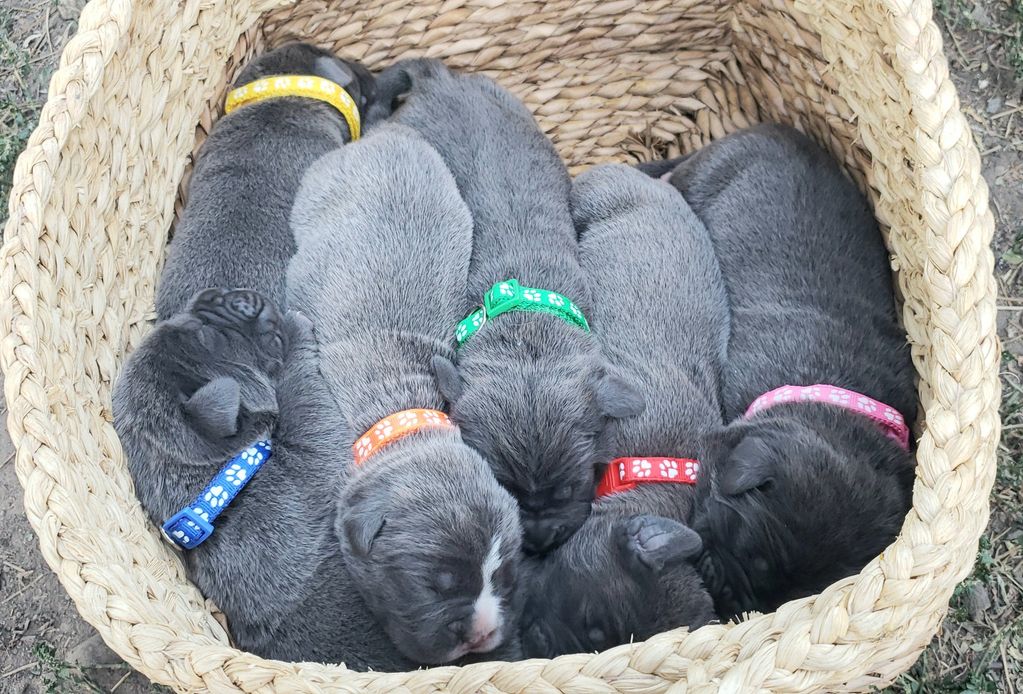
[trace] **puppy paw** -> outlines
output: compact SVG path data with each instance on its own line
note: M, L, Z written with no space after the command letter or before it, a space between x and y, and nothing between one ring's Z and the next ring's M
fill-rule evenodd
M289 310L284 317L284 327L289 339L289 343L294 347L306 347L315 346L316 342L314 324L310 318L300 311L296 310Z

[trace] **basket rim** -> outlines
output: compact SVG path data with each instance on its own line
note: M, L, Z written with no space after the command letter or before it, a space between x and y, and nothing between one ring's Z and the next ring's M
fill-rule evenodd
M412 684L472 691L484 685L509 692L501 682L542 682L554 690L591 685L595 691L631 690L638 686L676 681L678 673L665 663L665 654L690 658L725 648L740 649L745 640L776 641L785 637L771 624L774 614L758 616L737 625L709 625L679 641L680 628L639 643L620 646L600 654L579 654L507 664L488 662L458 668L450 666L404 673L360 673L338 665L287 663L265 660L222 644L212 634L176 634L190 660L175 669L150 668L145 649L129 644L124 632L114 635L111 620L95 619L86 607L88 583L59 551L54 520L32 510L47 506L30 497L42 482L59 487L39 459L41 448L48 467L61 459L62 439L48 412L22 393L42 391L46 380L42 323L47 319L36 243L46 233L45 214L70 136L83 120L101 87L104 71L130 33L137 5L130 0L92 0L83 11L76 34L65 47L38 124L16 164L0 261L4 267L2 312L7 329L0 353L8 410L7 423L16 452L16 471L26 494L26 511L48 565L55 571L79 610L119 655L152 680L186 690L246 691L292 685L297 690L341 686L346 692L367 689L386 691ZM960 181L969 188L977 212L965 232L990 253L989 244L993 229L984 180L979 176L979 156L950 81L937 29L931 20L930 0L880 0L883 16L875 19L894 41L889 58L909 93L916 118L913 137L922 142L917 166L924 194L945 195ZM917 451L920 465L924 455L938 455L958 434L973 432L977 467L986 474L972 492L985 522L999 430L997 339L994 317L996 292L989 260L981 250L976 259L981 265L980 277L956 278L974 290L972 307L982 315L978 328L962 339L985 353L980 380L969 388L985 390L982 409L960 412L956 404L960 392L929 392L930 384L920 383L925 425ZM860 580L883 581L888 576L930 587L935 584L934 574L906 575L910 546L906 535L910 520L894 544L856 576L844 578L818 595L787 603L775 614L792 613L817 604L825 611L858 602L852 586ZM976 550L979 533L942 546L953 565L942 580L952 586L967 574L953 562L955 551ZM918 476L910 517L933 514L934 481ZM929 232L951 236L948 216L921 203L919 211ZM746 662L715 676L714 686L733 691L753 666ZM822 10L825 0L796 0L796 10L809 14ZM250 13L253 23L266 10L291 3L280 0L266 0ZM909 667L922 648L891 654ZM935 185L927 173L943 173L951 183ZM866 676L863 682L849 682L852 688L877 682ZM948 604L931 615L943 616ZM513 670L524 679L508 679Z

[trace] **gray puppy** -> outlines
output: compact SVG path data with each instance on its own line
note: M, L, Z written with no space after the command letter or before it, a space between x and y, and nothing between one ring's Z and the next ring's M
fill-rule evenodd
M520 507L526 550L544 552L562 542L585 521L593 494L595 469L607 461L599 440L607 420L634 415L642 410L642 397L632 385L608 368L594 339L583 330L549 314L516 312L493 318L458 351L457 368L449 356L440 355L433 361L441 387L466 441L486 457L498 481L516 497ZM587 314L593 307L579 261L569 206L570 179L565 167L527 109L507 91L483 75L457 75L435 60L403 61L380 73L378 106L370 109L372 122L408 93L392 119L414 128L439 151L452 173L475 221L472 256L463 311L479 305L484 294L497 282L515 278L524 286L561 293Z
M729 294L732 328L722 395L728 428L709 440L693 523L706 545L700 568L723 618L751 610L768 611L790 599L816 593L834 581L857 572L895 538L909 509L914 475L913 457L865 415L817 401L779 404L745 419L744 412L757 397L783 385L827 384L855 391L897 409L909 423L917 416L914 374L904 331L898 325L887 256L878 227L864 199L827 154L793 129L767 124L719 140L682 161L670 178L707 226L713 238Z
M244 287L257 289L278 306L283 301L285 271L295 246L287 222L304 170L319 157L352 139L344 116L330 105L307 98L289 97L272 99L247 105L218 120L198 155L190 184L188 204L174 233L157 294L158 318L165 319L182 310L195 293L209 287ZM236 87L267 76L286 74L303 74L321 76L343 86L364 113L375 91L374 79L365 68L310 45L295 42L255 58L235 80Z
M640 416L612 422L607 429L612 455L651 458L652 465L669 465L657 458L696 458L703 434L722 425L719 388L728 334L728 309L723 282L708 231L673 188L622 165L593 168L576 179L572 192L573 215L580 234L580 256L594 295L593 330L609 360L619 365L643 390L648 405ZM551 657L565 653L601 650L681 626L698 627L714 618L713 603L690 560L698 557L701 547L699 536L688 526L695 493L692 484L646 483L597 499L590 517L569 540L532 567L532 573L523 621L523 644L528 657Z
M405 670L415 665L399 653L353 588L332 523L341 480L337 442L345 423L319 374L316 347L308 321L292 314L283 319L271 303L254 291L211 289L201 292L183 312L159 324L126 362L113 393L114 420L141 503L154 522L161 524L202 491L225 462L257 440L272 437L273 454L216 522L215 531L205 542L182 555L191 580L226 613L236 645L263 657L296 661L343 662L354 669Z
M450 330L460 313L471 248L471 216L440 156L411 129L390 125L379 128L371 137L323 157L309 170L296 201L292 224L298 248L288 273L288 303L314 319L320 350L320 371L346 419L344 430L350 434L337 458L345 462L345 485L336 522L349 570L364 599L399 649L417 662L437 664L516 643L518 607L513 601L521 532L513 499L496 481L481 456L462 441L456 429L423 429L382 448L361 465L352 463L351 443L386 416L414 408L441 410L445 405L430 366L434 356L451 357Z

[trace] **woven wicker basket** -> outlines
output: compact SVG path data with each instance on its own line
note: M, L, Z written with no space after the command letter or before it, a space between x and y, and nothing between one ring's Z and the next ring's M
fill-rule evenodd
M911 664L939 626L952 590L969 571L986 518L999 423L991 217L977 149L957 103L928 0L630 0L450 1L415 4L397 0L203 2L94 0L82 12L79 34L68 44L37 128L17 166L3 254L2 361L18 477L26 489L25 506L44 555L83 615L121 656L148 677L182 691L645 692L784 691L847 691L886 683ZM354 673L337 666L272 662L233 649L212 605L186 580L181 564L139 508L111 422L110 390L124 357L152 325L155 284L191 158L218 113L229 80L253 53L294 38L312 40L378 67L397 57L425 54L492 75L525 99L574 170L592 163L688 150L761 119L796 124L830 149L868 193L886 230L920 383L922 411L914 505L899 540L861 572L817 595L736 625L673 632L600 654L392 674Z

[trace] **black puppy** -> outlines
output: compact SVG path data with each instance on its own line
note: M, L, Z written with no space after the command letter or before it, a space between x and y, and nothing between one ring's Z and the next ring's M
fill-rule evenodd
M595 500L592 514L574 535L539 562L530 562L531 580L523 582L527 595L522 644L528 656L551 657L565 653L600 650L681 626L698 627L714 618L713 602L691 562L700 553L700 537L687 526L695 494L687 469L698 470L697 458L702 434L722 425L719 386L728 334L728 308L722 279L708 232L673 188L622 165L596 167L576 179L572 193L573 214L580 237L580 256L594 295L593 329L606 355L642 387L648 404L641 415L609 423L607 435L612 455L633 457L613 462L607 476L619 490ZM629 476L623 489L623 472Z
M195 293L209 287L244 287L258 289L278 307L283 304L285 271L296 247L289 228L289 215L303 175L313 160L353 139L344 115L331 105L311 98L281 97L244 105L217 121L199 154L189 186L188 204L174 233L157 293L157 312L161 321L182 310ZM364 114L375 93L375 80L361 64L339 59L325 50L295 42L256 57L235 80L236 87L273 75L310 75L325 78L343 87Z
M709 228L721 264L731 307L731 332L722 401L728 426L708 440L693 524L705 543L700 567L722 618L754 610L768 612L787 600L815 593L838 579L857 572L895 538L911 503L914 463L912 454L890 436L892 431L851 406L881 414L886 404L911 423L917 414L914 378L906 337L898 325L887 257L878 226L863 198L826 153L795 130L767 124L726 137L683 159L669 179ZM762 395L786 385L811 386L819 383L856 392L845 397L829 388L778 391L747 416L747 409Z
M466 441L486 457L498 481L516 497L521 511L525 549L536 553L550 550L568 537L585 521L593 495L595 469L607 461L599 443L607 421L637 414L643 407L642 395L606 363L595 340L584 329L548 312L525 310L492 316L459 350L456 364L440 355L434 361L439 383ZM474 219L473 249L469 271L466 311L477 306L494 284L517 278L531 307L553 301L568 311L569 299L585 314L591 310L589 292L579 261L569 202L570 180L566 168L528 110L514 96L486 76L456 74L435 60L412 60L399 62L381 73L376 111L387 113L398 96L408 95L391 119L416 129L444 158Z

